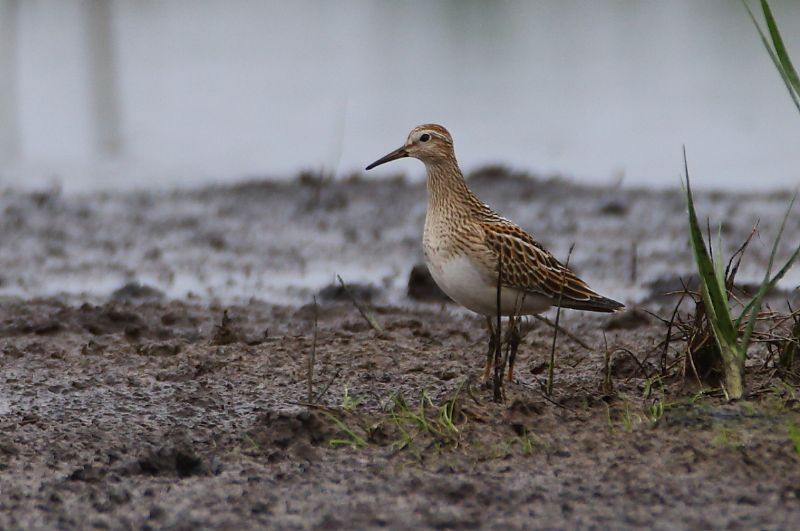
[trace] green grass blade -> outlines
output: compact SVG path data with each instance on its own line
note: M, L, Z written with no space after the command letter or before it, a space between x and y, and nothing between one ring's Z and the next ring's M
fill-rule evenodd
M746 349L749 343L758 313L763 299L766 295L788 271L793 265L800 254L800 244L779 271L771 279L770 277L779 243L781 239L790 214L797 197L796 191L790 202L781 224L773 245L764 279L761 284L756 294L744 309L736 322L736 328L738 328L742 320L749 312L750 313L743 337L742 344L746 351Z
M721 348L727 345L736 344L736 332L730 314L724 282L720 283L718 275L702 235L702 231L699 225L694 205L685 150L684 153L684 161L686 180L686 192L690 231L690 240L693 252L700 276L703 293L710 319Z
M781 61L773 50L772 46L766 35L761 28L750 8L747 4L745 0L741 0L746 9L752 21L758 32L764 47L785 84L794 103L800 113L800 99L794 89L788 73L784 69L783 65Z
M767 267L767 272L765 276L765 280L768 280L771 273L774 262L775 255L776 255L778 246L781 239L788 219L797 197L797 192L795 192L790 202L786 212L783 218L774 242L773 245Z
M797 73L786 50L784 43L768 3L766 0L761 0L761 5L773 44L775 52L782 66L791 87L793 87L795 94L800 94L800 78Z
M758 306L754 303L751 308L752 312L747 325L750 326L750 321L754 321L755 317L757 314L760 307L760 299L775 286L780 279L782 279L786 272L790 270L794 263L800 255L800 246L798 246L794 252L784 265L769 282L762 285L756 297L759 297ZM746 338L749 340L749 333Z
M718 260L714 260L712 255L712 263L713 263L718 285L725 287L727 284L727 280L725 274L722 257L724 256L723 251L722 231L722 227L720 223L717 236L717 254ZM727 290L725 290L726 296L727 301ZM712 245L710 241L708 245Z

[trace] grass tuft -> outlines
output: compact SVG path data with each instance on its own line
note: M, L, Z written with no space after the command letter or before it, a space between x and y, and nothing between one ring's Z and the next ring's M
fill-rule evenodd
M800 428L794 423L790 422L787 426L788 435L796 454L800 457Z
M698 220L694 204L685 150L684 151L685 191L688 211L690 240L696 266L701 280L700 284L706 319L715 339L716 347L714 351L722 368L723 378L723 390L729 399L734 400L742 398L744 391L744 366L755 325L764 297L789 270L800 253L800 244L776 274L772 276L772 269L779 244L789 215L796 199L796 193L790 202L774 242L764 277L756 293L746 305L736 319L732 318L729 296L735 267L727 277L719 255L715 259L705 241Z
M345 437L337 437L329 440L329 444L334 447L347 446L357 449L366 448L368 445L366 440L355 432L356 431L346 423L331 412L324 411L324 414L341 430Z
M461 407L463 382L448 399L437 405L426 391L422 391L416 405L412 405L402 394L394 394L383 401L382 413L375 416L362 416L356 410L363 400L350 394L346 387L338 411L323 410L324 414L333 422L340 432L337 436L329 441L330 446L362 449L372 444L392 447L399 451L408 449L421 460L422 451L431 447L456 449L459 445L462 435L462 428L468 420Z

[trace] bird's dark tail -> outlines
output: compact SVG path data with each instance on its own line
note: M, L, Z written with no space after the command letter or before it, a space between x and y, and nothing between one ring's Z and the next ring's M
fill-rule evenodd
M560 306L564 308L587 311L611 313L625 310L625 306L621 303L606 297L597 296L592 297L587 300L578 300L563 298L561 302Z

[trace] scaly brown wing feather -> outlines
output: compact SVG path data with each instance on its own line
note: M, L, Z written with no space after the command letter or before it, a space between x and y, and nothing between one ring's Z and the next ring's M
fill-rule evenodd
M485 239L495 261L494 271L497 272L497 264L502 258L502 285L549 297L555 305L560 299L563 307L593 311L612 312L625 308L622 304L597 294L573 272L561 263L529 234L509 221L499 218L497 222L483 222Z

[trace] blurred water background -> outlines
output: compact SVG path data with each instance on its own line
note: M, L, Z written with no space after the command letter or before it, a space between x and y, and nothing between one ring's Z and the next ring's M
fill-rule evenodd
M259 177L288 179L307 169L345 177L400 144L413 125L437 121L452 130L461 164L469 170L492 162L539 174L561 174L585 183L677 187L681 168L680 146L686 143L696 185L727 190L793 188L800 180L800 120L741 3L732 0L604 1L305 1L186 0L156 1L0 0L0 187L33 188L58 184L68 191L196 186ZM800 59L800 1L771 2L790 51ZM420 179L423 166L405 160L374 172L379 175L403 172Z

